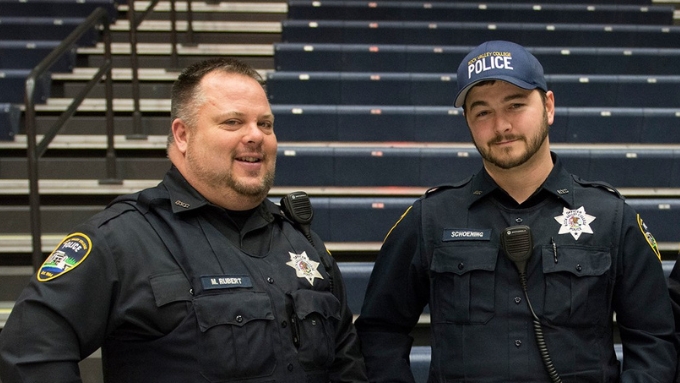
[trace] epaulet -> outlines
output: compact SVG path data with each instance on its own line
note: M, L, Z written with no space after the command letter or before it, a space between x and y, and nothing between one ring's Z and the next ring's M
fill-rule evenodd
M463 180L449 184L444 184L432 187L427 190L423 196L424 199L440 191L451 189L460 188L466 185L471 181L473 177L471 176Z
M606 182L600 181L586 181L575 175L572 175L574 181L583 186L591 187L595 187L603 189L615 195L621 199L625 199L615 187Z

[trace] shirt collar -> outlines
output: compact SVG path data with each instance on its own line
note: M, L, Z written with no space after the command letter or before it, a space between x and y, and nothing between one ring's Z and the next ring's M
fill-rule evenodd
M551 151L551 156L554 166L547 178L536 193L542 189L556 196L559 200L563 200L569 207L573 207L574 201L574 180L563 166L561 161L555 153ZM500 188L483 167L471 180L470 194L468 201L468 207L480 200L492 195L495 190Z
M173 165L169 171L166 174L163 180L163 184L167 189L170 200L173 213L182 213L194 210L210 204L200 193L193 188L175 166Z
M163 180L163 184L167 188L173 213L182 213L195 210L205 206L214 206L195 189L188 182L174 165L166 174ZM282 216L279 206L267 199L260 204L257 212L267 221L271 222L274 216Z

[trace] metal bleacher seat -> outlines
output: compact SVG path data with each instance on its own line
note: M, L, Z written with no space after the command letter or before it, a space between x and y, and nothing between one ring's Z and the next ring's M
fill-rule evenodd
M22 69L33 68L62 42L55 40L32 41L18 40L0 40L0 68L7 69ZM61 56L60 60L50 68L53 72L71 72L76 64L77 47L74 45L71 49Z
M456 73L385 73L363 72L270 72L267 77L269 99L275 104L327 104L350 105L453 105L456 85ZM549 88L555 92L557 101L560 106L592 107L645 107L668 108L680 106L680 76L664 75L655 76L643 75L575 75L547 74L546 78Z
M85 17L26 17L0 16L0 36L5 40L29 40L33 41L54 40L63 40L79 25L84 21ZM94 46L99 40L99 34L97 30L93 28L80 39L76 42L81 46Z
M628 203L635 208L649 228L658 242L674 242L678 241L680 230L680 226L677 212L680 207L680 200L671 198L657 199L659 198L649 199L644 199L629 199Z
M327 0L322 1L302 0L290 0L288 4L289 18L317 20L323 19L370 20L376 21L387 20L440 21L456 19L480 22L519 22L588 23L649 24L672 24L673 6L653 5L642 7L634 5L580 4L565 4L505 3L480 4L460 2L441 2L427 3L403 1L367 2Z
M6 16L25 17L47 17L51 18L60 17L65 17L84 18L90 15L96 8L100 7L106 10L111 22L115 21L118 15L117 8L117 2L112 0L80 0L76 1L62 0L0 0L0 15Z
M0 93L0 103L11 103L20 104L24 102L24 97L25 81L32 69L0 69L0 89L3 89ZM51 77L49 72L37 78L34 96L35 103L44 103L50 95L51 85Z
M676 148L632 149L625 148L621 149L609 148L603 150L591 150L590 155L590 165L585 175L584 169L580 169L582 178L594 180L606 180L610 183L622 187L639 187L644 188L649 187L676 188L680 187L679 179L680 169L680 149Z
M680 26L666 25L607 24L527 23L439 22L405 21L381 21L297 20L283 20L282 25L282 41L289 43L328 43L381 44L476 45L489 40L503 39L522 42L526 46L549 46L559 41L561 46L623 47L676 48L680 33Z
M271 106L277 118L277 137L284 142L316 142L320 141L371 142L387 141L404 142L468 142L471 138L461 109L450 106L337 105L287 104L275 104ZM557 106L550 137L552 143L616 143L663 144L680 143L680 108L631 108L609 107L567 107Z
M460 62L474 46L428 45L315 43L274 43L276 70L281 71L389 72L440 73L454 72ZM680 62L680 48L600 47L564 46L560 42L560 46L537 46L527 47L539 60L548 74L640 74L643 67L646 75L676 75Z
M402 143L394 142L354 143L310 143L280 142L279 147L275 185L283 187L427 187L460 180L477 171L481 166L481 159L471 143ZM675 189L680 188L680 149L673 145L584 144L580 145L555 143L552 148L561 158L567 169L587 180L605 180L617 188ZM40 162L40 171L43 178L56 179L98 179L105 173L106 161L100 158L63 158L56 153L53 157L44 158ZM160 148L147 154L136 155L134 151L118 160L120 175L127 180L161 179L170 164ZM26 159L21 152L10 152L0 159L0 180L26 179Z

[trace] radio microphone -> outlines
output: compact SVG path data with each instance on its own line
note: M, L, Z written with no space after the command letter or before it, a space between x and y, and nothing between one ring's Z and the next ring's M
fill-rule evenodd
M502 246L509 259L515 264L520 274L525 274L527 261L531 257L533 249L533 242L530 227L523 225L509 227L504 230L501 239Z

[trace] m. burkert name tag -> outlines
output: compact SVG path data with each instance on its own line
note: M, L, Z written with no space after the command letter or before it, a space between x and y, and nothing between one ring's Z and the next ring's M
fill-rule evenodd
M237 288L248 288L252 287L252 282L249 276L243 275L215 275L213 276L202 276L201 280L204 290L218 289Z
M442 241L468 241L472 240L489 241L491 236L491 229L444 229Z

